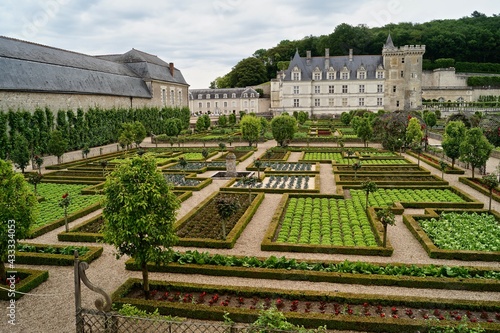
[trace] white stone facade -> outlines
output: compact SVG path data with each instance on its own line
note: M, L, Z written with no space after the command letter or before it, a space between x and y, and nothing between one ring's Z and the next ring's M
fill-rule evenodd
M229 88L225 89L189 89L189 107L192 113L196 115L204 114L215 115L219 115L223 114L227 115L232 113L237 114L241 111L248 113L259 113L261 104L259 100L260 94L252 88Z

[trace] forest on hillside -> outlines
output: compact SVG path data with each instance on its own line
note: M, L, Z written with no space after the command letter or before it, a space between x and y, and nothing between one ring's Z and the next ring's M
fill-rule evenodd
M426 51L424 55L424 66L431 68L434 61L442 58L453 59L456 63L466 64L464 68L468 67L467 63L491 63L485 67L497 67L492 64L500 63L500 15L494 14L490 17L476 11L469 16L458 19L438 20L422 23L409 23L388 24L382 27L369 28L365 25L354 26L344 23L337 26L331 34L318 36L307 36L300 40L282 40L273 48L256 50L252 57L241 60L230 72L223 76L215 79L211 84L211 88L241 87L259 84L274 78L278 70L286 66L297 49L303 57L308 49L314 56L324 56L326 47L330 49L330 56L347 55L352 48L355 55L381 54L382 47L390 33L395 46L412 45L426 45Z

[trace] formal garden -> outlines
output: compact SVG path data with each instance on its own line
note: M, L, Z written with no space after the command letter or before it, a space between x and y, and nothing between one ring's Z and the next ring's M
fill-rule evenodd
M2 174L9 177L13 191L24 191L14 204L2 192L2 218L30 221L15 229L16 247L10 252L6 243L3 275L9 268L10 254L15 253L15 265L22 265L16 274L16 291L37 293L51 277L51 266L72 266L74 250L92 268L101 268L98 282L110 287L115 310L132 306L144 311L194 319L253 323L261 316L279 311L292 323L312 330L324 325L328 329L370 332L427 332L433 326L454 330L479 328L487 332L500 332L500 242L500 227L498 175L482 176L457 165L456 160L461 159L478 168L484 164L489 156L470 157L475 151L458 142L466 159L446 149L452 135L444 137L441 157L424 149L422 128L412 125L421 119L417 114L405 122L404 146L386 132L368 137L352 123L344 120L306 120L300 124L293 116L278 116L271 122L247 115L239 123L203 129L200 120L194 135L185 129L167 134L158 129L149 141L154 122L138 121L123 125L118 135L107 137L97 143L119 142L104 152L89 157L84 143L71 145L72 149L81 148L81 157L47 166L43 160L53 150L48 148L18 167L28 172L13 172L10 164L2 161ZM219 179L212 177L216 172L229 170L233 162L237 171L250 171L249 175ZM114 260L115 255L121 258L119 272L106 271L106 260ZM463 131L461 142L469 142L475 134L472 129ZM11 298L7 288L0 290L0 298L7 301ZM15 294L20 301L30 297Z

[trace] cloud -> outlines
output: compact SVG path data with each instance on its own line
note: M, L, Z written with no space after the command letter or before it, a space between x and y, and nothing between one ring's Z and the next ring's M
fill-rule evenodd
M252 55L257 49L273 47L284 39L292 40L311 35L329 34L341 23L381 26L390 22L423 22L435 19L458 18L469 15L475 10L491 15L493 8L497 8L496 1L488 0L477 2L464 1L398 0L340 0L334 1L312 0L204 0L163 1L159 0L88 0L84 1L68 0L1 0L0 5L0 31L4 35L83 53L96 55L100 54L123 53L133 48L156 55L168 62L173 62L183 73L187 81L194 88L206 88L212 80L227 73L238 61Z

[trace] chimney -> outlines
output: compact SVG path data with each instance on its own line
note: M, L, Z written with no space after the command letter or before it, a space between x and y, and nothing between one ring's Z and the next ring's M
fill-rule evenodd
M310 65L311 61L311 51L309 50L307 51L306 52L306 59L307 57L306 61L307 65Z
M352 62L353 58L353 49L349 49L349 61Z
M329 48L325 48L325 58L329 58L330 56L329 52Z
M325 48L325 70L328 70L330 66L329 52L329 48Z
M169 63L169 70L172 77L174 76L174 63L170 62L172 63Z

